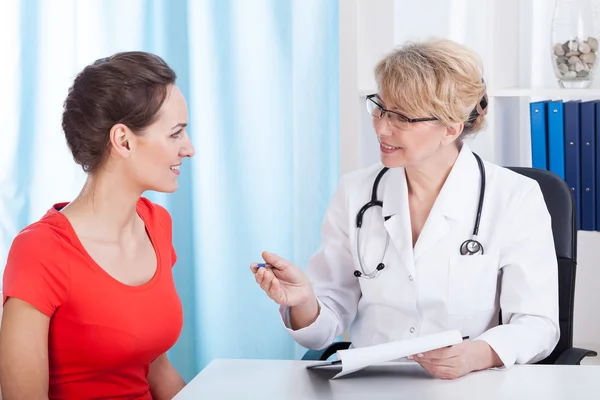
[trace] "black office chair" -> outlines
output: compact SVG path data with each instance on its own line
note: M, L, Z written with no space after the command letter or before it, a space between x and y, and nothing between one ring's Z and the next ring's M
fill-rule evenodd
M508 167L513 171L538 181L551 217L556 254L558 261L559 287L559 321L561 333L560 339L552 353L537 364L579 365L582 359L588 356L598 356L595 351L573 347L573 319L576 270L576 259L577 237L574 198L567 183L555 174L545 170L520 167ZM326 360L339 350L350 348L350 342L336 342L323 350L310 350L305 353L303 360Z

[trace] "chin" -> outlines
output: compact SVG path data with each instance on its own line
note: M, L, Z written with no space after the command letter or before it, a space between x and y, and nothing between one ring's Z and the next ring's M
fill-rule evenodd
M388 168L395 168L404 167L408 164L406 161L403 157L389 157L389 156L385 154L381 154L380 160L383 165Z
M175 182L174 183L159 185L152 185L154 186L148 188L147 190L149 190L161 193L171 193L175 192L178 188L178 184L179 183Z
M165 187L161 190L160 191L164 193L172 193L178 190L178 186L177 182L175 185L171 185L167 187Z

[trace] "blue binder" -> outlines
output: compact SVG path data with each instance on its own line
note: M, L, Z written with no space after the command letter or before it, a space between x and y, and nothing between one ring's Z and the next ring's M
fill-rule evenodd
M547 118L548 126L548 158L549 170L565 180L565 157L563 115L563 102L560 100L548 102Z
M595 132L596 150L595 148L596 164L595 169L596 175L595 188L596 200L599 200L600 200L600 152L600 102L596 102L595 107ZM597 202L595 207L596 217L596 230L600 230L600 205L598 201Z
M580 116L581 138L580 148L581 164L581 230L592 231L596 230L596 162L595 129L596 125L595 118L595 109L596 101L588 101L580 103Z
M571 190L574 196L576 207L577 230L581 230L581 197L580 152L580 101L570 101L563 103L564 123L565 149L565 179Z
M530 105L530 117L531 139L532 167L535 168L547 170L548 168L547 143L547 124L546 117L547 101L531 102Z

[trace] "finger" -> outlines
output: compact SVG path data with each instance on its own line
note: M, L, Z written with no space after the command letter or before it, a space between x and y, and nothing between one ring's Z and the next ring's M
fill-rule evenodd
M452 363L458 359L459 359L459 356L455 356L443 358L439 358L427 357L424 356L420 358L418 354L415 358L417 360L423 360L421 361L437 364L443 364L445 365L449 363Z
M444 359L430 359L418 358L418 357L414 360L416 361L420 364L425 365L435 366L456 367L458 364L458 358L456 357Z
M273 296L272 289L272 284L273 282L276 278L273 277L272 279L266 278L261 287L264 291L266 293L271 297Z
M286 294L279 279L275 278L272 282L270 290L269 297L273 300L278 304L282 305L286 305L287 299Z
M291 269L278 269L274 267L270 268L271 272L275 275L275 277L285 282L290 281L290 282L294 282L299 279L292 271Z
M460 349L455 346L449 346L451 347L446 347L429 351L422 353L422 357L418 355L418 358L431 359L443 359L455 357L460 354Z
M273 266L267 263L259 263L253 262L255 263L250 264L250 268L253 273L256 274L260 269L264 269L273 270Z
M277 301L279 301L281 296L282 291L282 287L280 281L279 281L276 276L272 281L270 291L273 299Z
M261 285L265 277L266 270L263 268L259 268L255 275L255 279L257 284Z
M279 270L284 270L290 266L291 265L292 265L288 260L284 259L273 253L270 253L266 251L262 252L262 256L265 261L266 262L270 264L275 268Z
M431 375L435 377L437 377L436 372L436 367L428 363L419 362L421 361L415 359L416 362L426 371Z
M285 277L280 275L282 274L277 270L269 266L269 267L265 268L259 267L255 274L255 279L256 283L260 285L263 289L262 285L267 277L271 275L273 275L277 280L281 279L285 280Z
M268 293L271 286L271 283L275 277L271 271L267 270L264 273L264 278L261 283L260 285L263 290Z
M273 277L273 278L270 282L267 292L270 297L275 301L279 301L279 297L281 297L281 289L282 289L281 285L279 281L276 277Z
M433 350L416 355L415 354L416 358L423 359L438 359L447 358L445 355L444 349L435 349L437 350Z
M461 376L461 375L457 369L453 367L432 365L427 363L418 363L430 374L435 377L442 379L455 379Z

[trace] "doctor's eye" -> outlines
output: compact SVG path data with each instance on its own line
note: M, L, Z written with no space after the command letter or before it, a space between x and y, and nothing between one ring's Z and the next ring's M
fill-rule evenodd
M390 120L390 123L395 127L399 129L408 129L410 126L410 122L408 122L407 118L397 114L391 113L387 113Z
M390 117L395 121L392 122L403 123L409 123L409 119L406 117L402 115L395 113Z

